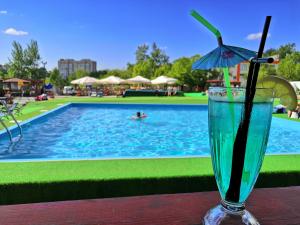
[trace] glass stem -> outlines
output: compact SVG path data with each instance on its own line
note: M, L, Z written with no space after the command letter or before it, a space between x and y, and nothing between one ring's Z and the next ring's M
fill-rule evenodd
M243 212L245 208L245 204L243 203L234 203L223 200L222 199L221 204L225 210L232 214L239 214Z

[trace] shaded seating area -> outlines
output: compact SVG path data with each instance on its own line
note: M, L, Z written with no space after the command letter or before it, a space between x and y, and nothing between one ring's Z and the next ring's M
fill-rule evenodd
M122 83L125 83L133 85L137 85L136 89L131 88L126 90L123 95L123 97L136 96L169 96L174 95L179 96L183 96L183 92L179 91L178 91L177 87L172 87L169 85L176 86L175 84L178 80L174 78L172 78L165 76L160 76L150 81L150 80L140 76L136 76L125 81ZM140 85L146 85L146 87L140 87Z
M29 91L31 82L27 80L16 78L12 78L4 81L3 82L3 89L5 93L5 95L8 99L13 96L23 96L25 92L25 89L28 93Z
M18 78L11 78L9 79L4 80L0 81L0 96L3 96L7 98L8 103L12 103L13 96L14 97L29 97L36 96L43 93L44 89L44 81L42 80L26 80Z
M179 81L177 79L165 76L160 76L154 79L155 80L150 80L141 76L136 76L125 80L119 77L115 76L110 76L99 80L95 78L86 76L86 77L71 81L71 85L75 85L74 89L77 96L89 96L93 97L112 96L122 97L139 96L184 96L183 91L178 91L179 87L175 84Z

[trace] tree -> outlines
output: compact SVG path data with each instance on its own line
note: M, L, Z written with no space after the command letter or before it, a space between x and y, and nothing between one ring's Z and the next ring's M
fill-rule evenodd
M13 41L12 46L11 58L9 58L9 74L19 78L27 78L26 67L24 54L23 49L20 43Z
M289 54L283 59L281 61L278 67L278 69L279 75L289 80L300 80L300 52L296 52Z
M284 45L283 45L279 47L278 52L280 60L281 59L283 59L288 55L296 52L296 44L294 43L289 43Z
M191 73L192 66L192 62L191 62L190 58L186 57L182 57L174 61L172 66L171 70L170 70L168 75L178 79L180 82L184 83L184 76Z
M126 70L114 69L113 70L109 70L107 74L105 75L108 76L117 76L124 79L130 78L131 74Z
M51 84L52 84L60 89L68 83L67 80L64 79L60 74L58 69L56 67L54 70L50 72L50 76L49 80Z
M143 45L139 45L135 53L136 57L136 62L138 63L146 61L148 58L149 60L149 55L147 54L149 49L149 46L146 44L141 44Z
M26 69L28 73L28 77L34 80L45 79L45 78L47 74L42 68L39 68L41 58L39 52L38 44L37 41L31 40L27 47L24 51L24 61Z
M127 69L126 69L128 74L128 78L130 78L132 76L134 68L134 64L128 63L127 64Z
M209 76L207 75L210 73L204 70L192 70L191 73L189 73L183 74L183 80L184 84L186 84L190 87L197 86L201 88L202 89L204 89L205 86Z
M40 67L41 58L39 52L38 44L37 41L31 40L30 42L24 50L21 45L21 44L15 41L12 44L12 50L11 57L9 60L9 69L8 74L13 77L15 77L27 79L38 80L45 79L47 75L47 71L44 67Z
M271 49L266 50L264 54L264 56L270 56L277 55L278 54L278 50L274 48L269 48Z
M33 40L31 40L27 47L24 51L25 62L28 67L31 68L38 68L40 63L41 58L39 52L38 44L37 41Z
M68 76L68 80L71 82L73 80L79 79L81 78L89 75L88 72L87 72L83 70L77 70L77 71L73 73Z
M8 66L6 65L4 66L0 66L0 77L1 79L5 79L9 78L8 69L7 71Z
M294 43L287 43L289 44L281 45L278 49L272 48L271 48L265 51L264 55L267 56L279 55L280 60L281 59L284 59L288 54L292 54L292 53L296 52L296 44Z
M159 48L155 42L152 45L152 50L150 54L151 58L152 62L153 60L153 65L157 68L161 66L169 63L169 58L164 51Z
M200 59L201 57L201 55L197 54L191 57L190 58L191 62L193 63Z
M154 77L153 78L160 76L169 74L170 70L171 70L172 66L171 64L165 64L156 69L154 73Z
M219 74L220 73L215 70L210 71L200 70L192 70L192 64L196 61L201 58L201 56L197 54L189 58L187 57L182 57L174 61L170 71L169 70L169 75L176 78L180 81L181 84L185 84L192 88L195 86L201 87L199 88L204 89L207 80L210 79L216 78Z
M45 80L48 75L49 75L47 70L45 69L47 68L41 67L39 68L37 68L32 71L30 79L31 78L33 80Z
M169 58L163 50L159 48L155 42L152 45L152 46L150 54L148 54L149 48L148 44L139 45L136 51L136 64L134 65L129 63L127 66L127 70L130 74L137 75L145 76L149 78L155 77L164 73L169 69ZM158 70L158 72L155 71ZM163 65L168 65L166 66ZM162 67L161 69L159 68Z
M92 72L88 75L95 78L100 78L100 79L106 76L108 72L108 70L101 70L93 72Z
M135 76L139 75L150 79L152 77L153 73L153 65L150 60L145 61L141 62L140 62L135 65L133 69L133 76Z

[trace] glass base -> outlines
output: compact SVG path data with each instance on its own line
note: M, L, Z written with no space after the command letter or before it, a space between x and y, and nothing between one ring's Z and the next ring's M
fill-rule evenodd
M244 205L235 205L224 202L221 203L221 204L209 210L206 214L203 220L203 225L227 225L236 224L255 225L260 225L259 223L253 215L244 208Z

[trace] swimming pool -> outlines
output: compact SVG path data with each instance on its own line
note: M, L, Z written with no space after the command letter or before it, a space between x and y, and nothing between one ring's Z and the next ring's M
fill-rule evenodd
M8 136L3 132L0 136L0 156L1 160L68 159L113 158L188 156L209 156L209 150L207 116L207 105L165 105L143 104L96 104L72 103L22 124L24 135L23 139L12 148L9 148ZM273 117L267 153L298 153L300 148L300 143L295 140L300 140L300 123ZM131 116L138 111L144 112L149 116L143 120L132 120ZM12 132L16 134L17 130L15 128Z

